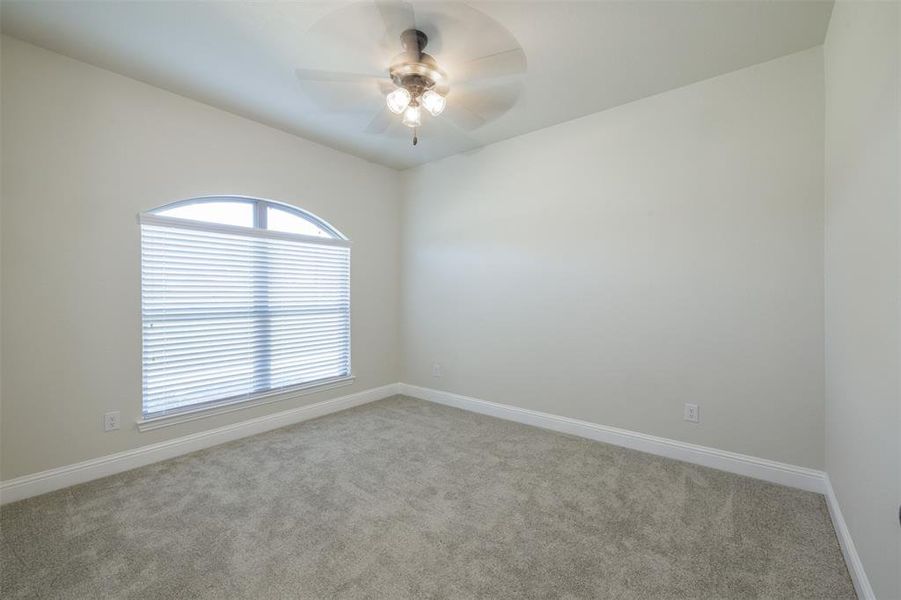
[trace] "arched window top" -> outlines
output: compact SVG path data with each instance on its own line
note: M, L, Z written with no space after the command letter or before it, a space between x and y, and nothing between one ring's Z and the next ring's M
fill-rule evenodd
M345 236L324 220L306 211L290 205L270 200L237 196L210 196L177 201L149 211L150 214L161 216L222 225L234 226L340 240L348 240Z

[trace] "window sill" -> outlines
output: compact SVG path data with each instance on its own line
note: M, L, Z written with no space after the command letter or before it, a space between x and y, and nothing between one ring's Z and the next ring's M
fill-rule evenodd
M138 431L144 432L192 421L229 413L253 407L291 399L302 396L350 385L354 382L354 375L332 379L322 382L307 384L283 390L277 390L261 394L249 399L227 401L210 406L182 410L174 413L164 415L139 418L136 422Z

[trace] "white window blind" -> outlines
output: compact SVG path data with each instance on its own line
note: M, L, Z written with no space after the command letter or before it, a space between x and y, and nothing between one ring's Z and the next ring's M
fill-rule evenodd
M269 392L341 379L350 376L350 249L347 240L192 221L151 214L141 215L142 259L143 377L143 411L145 416L163 415L189 407L239 401Z

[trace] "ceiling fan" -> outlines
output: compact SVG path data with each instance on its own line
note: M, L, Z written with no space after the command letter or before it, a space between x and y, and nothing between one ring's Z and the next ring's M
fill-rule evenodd
M364 18L363 13L376 9L378 17L371 26L384 30L378 43L369 48L359 48L367 63L381 63L382 71L367 73L297 69L296 75L304 87L312 83L338 86L349 83L373 83L372 89L382 96L378 108L375 103L379 96L362 95L351 102L358 108L371 105L378 110L365 129L366 133L382 133L398 122L411 129L414 147L418 142L418 131L426 114L433 118L442 115L460 130L471 131L498 117L512 107L519 95L519 81L512 77L526 72L526 61L524 52L509 32L485 14L459 2L428 3L418 16L411 3L403 1L376 0L350 5L336 18L331 19L319 30L331 39L347 40L347 44L359 43L349 31L353 21ZM426 30L438 38L441 60L425 52L430 40ZM390 52L388 59L376 58L382 50ZM481 50L483 55L469 56ZM328 94L323 104L329 105Z

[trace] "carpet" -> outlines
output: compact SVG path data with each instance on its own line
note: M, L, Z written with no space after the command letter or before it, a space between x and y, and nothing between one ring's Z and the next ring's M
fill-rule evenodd
M501 598L720 599L768 598L837 600L856 597L822 496L608 445L399 396L2 507L0 511L0 589L4 598L307 598L312 599Z

